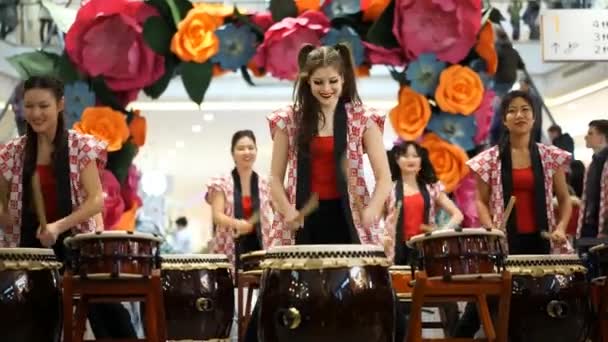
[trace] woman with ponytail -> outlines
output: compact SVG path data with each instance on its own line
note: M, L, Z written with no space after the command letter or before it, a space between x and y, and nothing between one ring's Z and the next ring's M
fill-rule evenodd
M383 145L382 132L385 118L377 111L362 104L357 89L351 52L346 45L315 47L307 44L300 51L298 57L300 72L294 88L294 104L278 110L268 116L273 143L273 151L271 167L271 186L273 198L277 211L274 227L290 234L290 243L304 244L375 244L385 247L391 244L393 234L376 229L391 189L390 172ZM376 181L375 189L370 199L362 170L364 153L368 154ZM298 221L299 211L314 193L319 197L319 208L303 221ZM391 259L394 250L391 245L386 252ZM287 174L287 188L283 186Z
M475 173L477 184L477 206L480 222L484 227L498 228L504 218L504 210L511 196L515 196L516 200L514 208L506 223L506 232L509 254L538 254L565 253L573 252L566 239L566 229L570 218L572 207L565 175L571 157L570 153L553 146L536 143L532 136L536 118L541 114L534 111L534 101L527 92L512 91L503 98L499 108L504 128L504 134L499 144L479 154L468 162L470 169ZM456 329L455 337L472 337L479 328L479 321L475 305L469 304ZM559 221L554 215L553 199L554 191L558 202ZM551 239L546 239L548 233Z
M402 211L398 213L396 231L395 258L395 265L411 265L411 249L405 244L412 236L424 233L423 226L434 229L436 208L440 207L447 211L451 218L445 228L455 228L463 221L463 215L453 201L449 199L437 177L429 158L427 150L413 141L406 141L397 144L388 152L392 178L394 182L394 198L402 201Z
M24 115L27 125L26 134L8 142L0 150L0 193L2 197L0 209L0 247L52 248L60 261L65 259L63 240L70 235L103 230L101 216L103 197L100 175L106 161L106 144L89 135L84 135L64 127L64 103L62 82L52 77L34 76L24 82ZM136 337L128 312L119 304L97 304L90 307L89 319L96 337ZM41 230L33 204L32 179L35 173L39 176L47 222L46 229Z
M234 161L235 167L230 174L211 179L207 185L206 202L211 205L214 230L212 241L213 252L227 255L236 268L239 262L239 256L253 251L260 250L270 245L269 234L272 212L268 184L265 178L258 175L253 169L257 154L256 138L253 132L249 130L242 130L234 133L231 143L231 153ZM253 215L260 219L252 219Z

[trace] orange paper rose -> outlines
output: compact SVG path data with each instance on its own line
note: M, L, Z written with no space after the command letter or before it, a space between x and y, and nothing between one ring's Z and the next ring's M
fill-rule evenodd
M219 40L215 33L215 29L223 24L223 17L221 16L207 4L197 4L189 11L187 15L178 25L177 31L174 35L171 42L171 51L183 61L190 62L204 63L219 51Z
M489 75L495 75L497 69L498 59L497 54L494 43L495 39L492 24L488 21L482 28L479 35L478 41L476 45L475 50L480 57L485 61L487 66L486 70Z
M424 136L421 145L427 149L429 153L429 158L436 172L438 177L445 187L447 192L453 191L459 183L468 173L468 167L465 165L468 158L466 153L457 146L444 141L440 137L433 133L429 133Z
M422 134L431 117L431 109L428 101L426 97L416 92L408 86L401 86L399 93L399 104L391 110L389 116L393 128L399 137L405 140L415 140Z
M92 135L108 144L107 150L110 152L116 151L121 149L123 144L129 137L130 132L126 122L126 118L123 113L116 111L109 107L89 107L85 109L79 122L74 124L74 129L80 133Z
M307 10L311 10L316 11L320 9L320 0L295 0L295 1L298 11L299 14Z
M440 108L444 111L449 113L458 114L469 115L475 111L482 102L484 90L483 84L477 73L468 67L459 65L452 65L443 71L440 76L439 84L435 93L435 98Z
M134 110L133 117L129 125L130 134L134 143L139 147L143 146L146 140L147 126L146 119L141 115L139 110Z
M388 6L391 0L368 0L369 6L363 9L363 17L364 21L376 21Z
M365 77L369 77L370 75L370 69L371 69L370 65L364 64L361 65L355 68L355 73L356 77L364 78Z

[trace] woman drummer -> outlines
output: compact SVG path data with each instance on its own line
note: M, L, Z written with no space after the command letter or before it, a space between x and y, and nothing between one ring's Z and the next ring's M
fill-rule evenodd
M506 231L509 254L544 254L568 252L566 241L566 230L570 217L572 208L565 173L571 157L569 153L556 147L534 142L531 135L535 120L541 113L534 112L533 100L528 93L520 91L512 91L505 96L500 105L501 118L505 127L505 134L499 144L479 154L468 162L469 167L475 174L477 185L476 197L479 220L484 227L499 228L502 221L506 219ZM455 337L471 337L479 327L477 313L474 305L468 305L463 318L456 330ZM512 195L516 198L514 209L508 218L504 218L504 209ZM552 200L555 192L558 204L559 221L555 219Z
M59 260L63 261L65 256L63 241L69 235L104 229L99 225L103 203L103 197L100 175L106 160L106 144L88 135L64 128L64 115L63 83L55 78L35 75L24 82L24 116L27 123L26 134L7 142L0 150L0 192L3 196L0 217L0 247L52 248ZM97 338L105 337L126 338L136 337L128 312L119 304L96 304L89 307L89 320ZM47 225L41 228L34 206L32 190L32 178L36 173L39 177L42 192Z

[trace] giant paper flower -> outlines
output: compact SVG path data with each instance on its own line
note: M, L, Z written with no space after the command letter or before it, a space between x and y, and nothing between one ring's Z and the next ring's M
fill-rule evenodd
M474 59L468 65L472 70L476 72L482 81L484 89L489 89L493 88L494 82L493 77L489 75L486 71L487 65L485 61L481 59Z
M295 3L297 7L298 11L299 15L300 14L308 10L317 11L319 10L321 6L320 4L320 0L295 0Z
M429 151L429 158L436 172L438 177L445 186L447 192L451 192L468 173L468 167L465 165L468 158L467 154L460 148L443 140L434 133L429 133L424 135L421 145Z
M399 93L399 104L391 110L389 116L393 128L399 137L405 140L415 140L422 134L431 116L431 110L427 98L411 89L409 86L401 86Z
M253 60L258 67L263 68L276 78L294 80L298 72L297 56L301 47L306 43L318 46L321 38L329 29L329 21L322 13L315 11L307 11L296 18L287 17L279 22L274 24L266 31L263 43L258 47L257 52Z
M121 149L123 144L128 138L130 133L126 122L126 118L124 114L113 110L109 107L88 107L84 112L80 121L74 125L74 129L79 132L85 134L90 134L107 143L108 145L107 149L109 153Z
M102 172L101 177L104 200L103 215L104 225L107 229L113 227L119 220L125 209L125 204L122 196L120 184L114 175L109 170L105 169Z
M238 27L234 23L229 23L217 29L215 32L220 41L220 45L218 53L211 58L212 62L220 64L220 68L235 71L243 66L247 65L250 59L255 55L256 49L256 35L248 26L242 25Z
M434 113L432 116L427 128L441 137L442 139L459 146L466 151L472 150L475 146L473 142L473 138L476 132L476 124L474 116L455 115L443 113Z
M189 10L185 18L178 24L177 31L172 38L170 50L183 61L189 62L204 63L217 53L219 49L219 40L214 30L223 24L223 17L205 4L196 4L193 8Z
M151 16L158 16L158 12L154 7L143 1L117 0L108 1L104 0L90 0L83 3L77 13L75 21L71 26L65 37L65 49L71 60L81 72L92 77L102 76L110 90L120 93L118 97L124 105L136 98L140 90L158 80L165 72L164 57L153 52L144 41L142 33L144 22Z
M131 208L133 205L142 206L142 201L138 194L139 184L141 178L141 174L138 170L136 166L132 164L129 168L127 177L121 189L121 195L125 203L127 208Z
M461 211L464 217L462 224L463 227L478 227L480 223L475 201L476 199L476 181L473 173L468 173L457 186L454 192L454 197L456 205Z
M493 75L497 72L498 58L497 53L495 47L495 41L493 28L492 24L489 20L483 27L479 34L479 38L475 47L475 50L480 57L486 62L486 70L489 75Z
M395 0L395 12L393 28L393 32L407 56L415 58L423 53L434 52L440 60L452 63L457 63L464 59L476 42L481 23L480 17L481 9L481 0Z
M446 63L437 60L435 54L422 54L414 61L409 64L406 73L406 78L411 82L410 86L419 93L426 95L433 95L437 86L441 71L446 67Z
M252 23L260 27L263 32L264 30L264 32L270 28L274 23L274 22L272 18L272 14L268 11L264 12L257 12L252 15L250 19Z
M71 129L76 122L80 120L82 114L87 107L95 106L96 100L95 93L91 91L87 83L82 81L77 81L75 82L66 84L64 89L65 107L64 112L65 128Z
M363 44L365 48L366 60L373 65L381 65L400 66L404 66L406 63L405 57L399 48L389 49L363 41Z
M482 82L478 75L470 68L456 64L449 67L442 72L440 76L440 81L435 93L435 98L439 106L443 111L454 114L458 114L469 115L475 111L481 103L484 90Z
M129 127L130 135L132 140L138 147L142 147L145 144L147 132L147 125L146 118L142 116L139 110L134 110L132 119L129 123Z
M332 46L340 43L344 43L348 45L351 51L355 65L358 66L362 64L364 60L364 48L360 37L351 27L343 25L341 29L331 28L327 33L322 39L321 41L323 45L328 45Z
M496 97L495 91L488 89L484 92L484 96L481 104L477 110L474 113L477 128L474 138L474 143L479 144L483 143L487 138L489 133L492 119L494 113L494 109L493 105Z

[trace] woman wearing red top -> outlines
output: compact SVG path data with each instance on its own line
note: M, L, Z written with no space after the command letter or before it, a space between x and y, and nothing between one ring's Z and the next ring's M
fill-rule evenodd
M395 265L407 265L411 263L411 249L404 243L415 235L421 234L423 225L433 227L435 223L436 206L442 207L451 217L445 228L455 228L462 222L463 216L461 212L453 202L447 196L437 178L428 156L428 151L413 141L406 141L394 146L389 153L389 158L394 185L395 197L402 200L402 210L397 219L395 254Z
M36 76L24 81L24 114L27 125L26 135L10 141L0 149L0 192L3 196L0 214L0 247L52 248L60 261L64 261L65 251L63 241L68 235L102 230L100 215L103 204L103 195L99 171L104 167L106 156L106 144L88 135L65 129L63 113L64 104L63 93L64 86L61 81L50 77ZM128 313L121 304L100 303L89 306L89 320L96 338L137 338ZM42 231L34 210L31 187L34 172L39 174L48 225ZM40 314L45 314L44 308L40 308Z
M256 138L253 132L249 130L242 130L234 133L231 143L231 151L235 166L230 174L212 179L207 186L206 201L211 205L214 228L212 240L213 252L227 255L234 265L238 265L240 255L261 249L268 245L268 233L270 229L270 216L272 212L268 187L266 180L258 175L253 169L257 154ZM254 214L259 215L259 220L248 221Z

